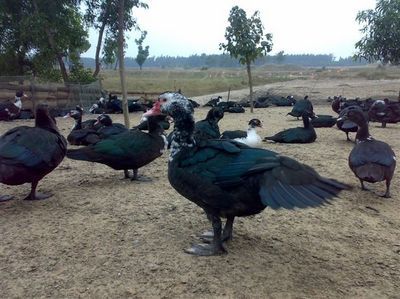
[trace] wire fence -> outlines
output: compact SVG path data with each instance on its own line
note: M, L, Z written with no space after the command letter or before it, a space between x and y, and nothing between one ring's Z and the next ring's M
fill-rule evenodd
M101 83L99 80L90 84L69 84L46 82L42 82L31 76L0 76L0 102L13 100L17 91L23 91L28 97L28 99L23 101L23 108L34 110L35 106L40 103L47 103L51 108L62 109L70 109L78 105L88 111L92 104L96 102L103 94Z

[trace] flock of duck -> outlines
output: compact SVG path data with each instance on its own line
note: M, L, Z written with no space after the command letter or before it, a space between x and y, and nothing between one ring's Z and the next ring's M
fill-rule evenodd
M262 139L255 130L263 125L259 119L250 119L247 132L242 130L220 132L218 124L225 112L219 107L212 107L204 120L195 122L193 104L183 94L171 92L165 92L159 96L151 109L144 113L139 125L131 129L114 123L108 115L102 114L95 119L82 122L83 109L79 107L70 111L66 117L72 117L76 122L66 140L58 129L54 118L50 116L47 106L41 104L37 107L34 127L21 126L11 129L0 137L0 182L9 185L31 184L31 190L25 200L35 200L47 198L50 194L39 194L36 190L39 181L57 167L66 156L72 159L104 164L116 170L124 170L124 178L138 179L138 169L161 156L165 150L169 148L168 176L169 182L176 191L203 209L212 225L212 230L201 235L201 242L186 249L187 253L206 256L226 253L224 243L232 238L234 218L258 214L267 207L274 209L283 208L287 209L317 207L329 202L343 190L351 189L349 185L320 175L313 168L294 159L260 147L261 142L307 143L314 142L317 137L314 127L330 127L336 124L348 134L348 127L356 126L355 145L349 156L349 166L361 183L361 189L365 189L364 182L386 182L385 197L390 197L390 185L396 165L395 154L389 145L372 137L368 129L368 115L362 105L351 105L340 97L332 101L332 108L339 113L338 119L328 115L315 115L309 98L297 101L289 115L303 119L303 127L288 129ZM393 118L398 108L383 109L381 104L389 106L389 100L371 104L368 111L372 114L376 110L377 119L385 124L392 122L386 114ZM164 130L169 128L172 119L174 123L174 130L166 137ZM2 195L0 201L10 200L12 196ZM80 148L67 149L67 142ZM221 217L226 219L224 226Z

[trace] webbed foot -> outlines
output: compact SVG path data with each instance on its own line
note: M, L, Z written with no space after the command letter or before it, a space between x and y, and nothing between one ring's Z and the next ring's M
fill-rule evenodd
M37 193L33 194L29 194L26 198L23 199L26 200L41 200L46 199L52 196L53 196L53 194Z
M6 195L2 195L4 196L0 196L0 202L3 202L11 200L15 197L14 196Z
M201 243L202 244L195 244L191 247L184 250L186 253L195 255L200 256L206 256L219 255L226 254L227 252L225 248L221 245L220 247L215 245L214 243L209 244L205 244Z

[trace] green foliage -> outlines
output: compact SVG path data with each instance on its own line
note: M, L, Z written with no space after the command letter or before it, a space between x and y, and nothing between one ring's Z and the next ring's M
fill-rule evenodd
M70 71L69 80L69 82L73 83L88 84L96 81L98 79L92 75L92 73L91 69L85 68L84 68L82 64L78 63L79 64L74 64Z
M140 38L139 39L135 39L135 41L138 46L138 53L135 60L138 64L140 68L141 71L142 67L142 66L146 60L149 55L149 46L145 46L147 47L143 48L143 42L146 37L147 33L147 31L143 31Z
M104 62L106 64L113 64L116 62L117 58L118 45L117 40L112 37L110 37L106 36L106 37L103 49L103 53L102 62Z
M227 41L227 44L221 43L220 48L235 58L238 59L241 64L246 65L254 61L259 57L265 55L272 50L272 35L268 33L264 35L263 31L263 27L258 10L248 19L245 11L237 6L234 6L231 10L228 20L230 24L226 29L225 37Z
M371 62L381 60L383 63L400 64L400 0L379 0L376 5L375 11L371 9L358 12L356 19L360 24L364 24L364 27L360 30L365 36L355 44L355 46L358 50L355 56L356 59L364 58Z
M255 61L258 57L262 57L272 50L272 34L268 33L264 35L263 31L263 27L258 10L248 19L245 11L237 6L235 6L231 9L229 19L230 25L226 29L225 37L228 42L225 44L221 43L219 48L229 53L231 57L238 59L241 64L246 66L248 75L248 79L250 94L251 112L253 112L253 92L252 85L253 85L251 73L251 63Z
M107 64L114 64L117 59L117 53L118 45L117 47L118 33L118 9L119 1L115 0L84 0L87 8L85 12L84 18L88 26L92 27L98 31L99 35L97 47L100 50L104 39L104 45L102 51L102 57L101 61ZM136 20L133 16L132 12L133 8L148 8L147 4L138 0L125 0L124 7L124 30L129 31L132 29L139 29ZM97 75L100 67L100 51L98 51L95 58L97 65L97 71L93 74ZM126 42L124 47L127 47Z
M18 1L8 0L4 0L0 2L0 34L1 38L0 47L0 61L13 56L11 60L16 62L13 69L7 71L11 74L39 74L53 73L54 64L59 63L61 70L65 69L63 60L72 54L79 56L79 53L86 51L90 46L87 40L88 34L83 26L82 19L78 6L79 1L67 0L57 0L53 1L43 0L22 0Z

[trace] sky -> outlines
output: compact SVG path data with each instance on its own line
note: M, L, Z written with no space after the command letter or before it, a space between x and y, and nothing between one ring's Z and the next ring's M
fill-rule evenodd
M256 11L260 11L260 18L264 26L264 33L273 33L273 50L269 53L273 55L283 50L285 54L333 54L335 58L352 56L355 52L354 44L364 35L360 32L361 26L355 19L359 11L375 8L376 0L233 0L141 0L149 5L149 9L136 8L132 11L141 29L148 32L142 46L149 46L150 56L182 56L186 57L195 54L223 54L218 45L226 41L224 36L226 28L229 24L228 19L231 8L236 5L245 10L248 18ZM127 33L128 48L126 53L126 57L136 57L137 51L137 46L134 40L141 35L137 30ZM88 38L92 46L83 56L88 57L94 57L97 35L93 30Z

